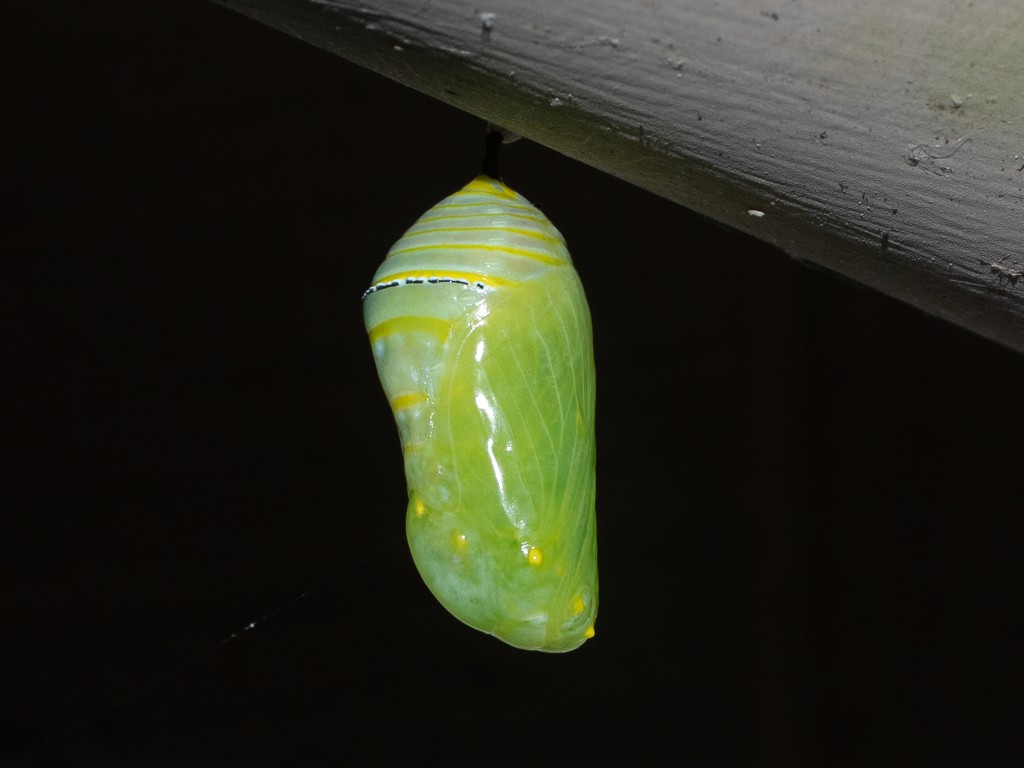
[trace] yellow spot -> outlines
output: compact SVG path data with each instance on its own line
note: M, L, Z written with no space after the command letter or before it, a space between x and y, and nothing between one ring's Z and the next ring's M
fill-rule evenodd
M592 625L586 629L583 634L585 638L590 638L594 637L595 633L594 627Z
M585 603L581 595L577 595L574 599L571 606L571 610L573 615L579 615L584 611L585 607Z
M539 548L533 547L528 550L527 559L531 565L540 565L543 559L543 553Z
M411 506L414 513L417 517L422 517L426 512L426 506L421 497L414 489L410 494L412 502Z
M462 532L457 530L453 532L453 545L456 551L462 553L466 552L468 549L468 537Z

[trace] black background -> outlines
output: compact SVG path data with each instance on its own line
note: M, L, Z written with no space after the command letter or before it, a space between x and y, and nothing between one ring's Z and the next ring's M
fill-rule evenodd
M404 546L404 485L398 441L363 330L359 296L392 241L425 209L472 178L480 160L481 122L210 3L42 3L7 25L3 174L2 387L4 566L0 758L29 766L300 765L423 762L499 764L894 765L989 765L1012 754L1018 721L1004 701L1020 695L1022 503L1024 357L865 289L796 263L783 254L524 140L504 156L504 179L548 214L567 238L592 303L598 372L598 484L601 607L596 638L568 656L523 653L465 627L446 614L422 585Z

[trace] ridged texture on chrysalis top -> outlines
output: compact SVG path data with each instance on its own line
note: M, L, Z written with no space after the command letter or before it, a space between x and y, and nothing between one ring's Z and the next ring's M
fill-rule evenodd
M431 592L455 617L516 647L554 652L572 650L592 636L598 601L595 506L595 382L590 315L582 287L560 233L538 209L500 182L482 175L426 212L389 251L364 298L365 320L381 380L401 435L409 497L407 536L416 565Z

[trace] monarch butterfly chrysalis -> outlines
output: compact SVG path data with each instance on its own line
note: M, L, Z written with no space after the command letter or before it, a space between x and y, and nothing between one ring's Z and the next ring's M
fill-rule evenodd
M518 648L556 652L572 650L592 636L598 601L595 504L595 380L590 315L582 286L560 233L540 211L497 179L483 174L430 209L391 248L364 296L364 316L379 374L401 436L409 498L406 526L411 553L424 581L437 598L455 617Z

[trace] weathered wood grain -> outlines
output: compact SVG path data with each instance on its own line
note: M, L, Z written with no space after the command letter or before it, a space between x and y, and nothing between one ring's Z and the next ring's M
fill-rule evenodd
M217 0L222 4L785 249L1024 352L1024 6L1016 0L911 0L839 4L830 0L698 1L640 0L636 2L515 0L489 5L463 0ZM685 258L718 257L680 252Z

